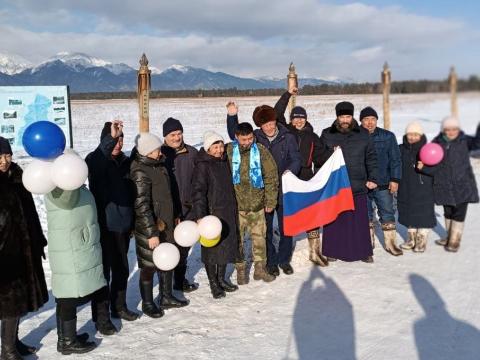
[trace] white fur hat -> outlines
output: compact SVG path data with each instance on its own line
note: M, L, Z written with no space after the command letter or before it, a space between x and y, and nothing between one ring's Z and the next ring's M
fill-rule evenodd
M143 156L147 156L150 153L162 146L162 142L160 138L155 135L145 132L141 132L143 133L138 134L135 140L136 147L139 154Z
M414 133L421 135L425 134L424 133L423 129L420 123L419 123L415 121L408 124L405 131L405 134Z
M220 141L224 142L224 138L220 135L217 133L213 131L208 131L204 133L203 138L204 139L203 143L203 147L205 151L209 151L208 150L215 142Z
M448 128L460 128L460 124L457 118L449 116L442 120L442 131Z

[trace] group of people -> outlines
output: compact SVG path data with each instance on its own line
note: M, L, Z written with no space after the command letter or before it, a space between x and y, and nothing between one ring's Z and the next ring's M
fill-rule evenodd
M394 134L377 126L378 116L374 108L366 107L360 113L360 125L354 118L354 105L348 101L336 104L336 120L318 136L308 121L306 110L299 106L292 108L288 122L285 113L290 97L298 92L294 87L281 97L274 107L263 105L254 109L253 118L256 129L248 122L239 122L237 105L233 102L227 103L227 128L231 143L214 131L205 132L200 150L184 143L182 122L170 117L163 124L163 139L151 133L138 133L130 157L123 153L123 123L117 120L105 123L101 133L99 146L86 157L89 173L89 186L70 191L57 188L45 196L48 226L48 253L52 275L51 286L56 302L57 332L57 351L63 354L84 353L93 350L96 345L86 333L77 334L77 307L90 301L93 321L99 333L108 336L118 331L110 318L135 321L140 314L127 308L126 297L129 273L128 250L132 233L135 237L142 313L153 318L162 318L165 309L187 306L190 302L177 294L195 291L199 286L186 278L189 249L175 244L174 229L179 222L186 220L198 221L208 215L215 215L223 222L219 245L201 248L201 259L204 263L213 299L221 298L249 282L248 257L244 250L246 237L251 239L254 266L253 279L271 283L282 273L289 275L294 272L291 262L294 245L292 237L284 235L283 226L283 200L281 176L289 171L307 182L339 146L342 150L354 198L355 210L343 212L336 220L320 229L306 229L309 246L309 258L315 265L324 266L335 260L373 262L373 249L375 245L375 208L383 231L386 251L395 256L402 255L402 250L425 251L429 232L436 224L434 205L443 205L447 237L436 242L452 253L459 249L468 204L478 202L478 192L468 152L480 148L480 125L475 136L468 136L461 131L459 121L451 117L444 120L439 135L432 140L444 149L444 159L437 166L427 166L419 160L419 150L427 141L420 123L414 122L407 126L402 143L399 147ZM22 169L12 161L12 150L7 140L0 137L0 273L1 359L18 359L37 351L18 339L18 325L21 317L37 310L49 300L42 264L47 240L44 236L31 194L22 185ZM181 260L173 271L159 271L153 263L153 250L163 241L177 245ZM398 222L408 228L408 240L399 247L396 242L395 193L398 206ZM227 264L235 264L237 284L233 284L226 275ZM153 291L155 273L159 279L159 299L155 301ZM278 247L275 237L274 214L278 219Z

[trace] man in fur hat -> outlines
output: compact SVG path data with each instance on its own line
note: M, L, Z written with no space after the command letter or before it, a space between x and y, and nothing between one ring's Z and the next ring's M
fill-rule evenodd
M272 106L262 105L255 108L253 115L253 121L258 128L254 132L257 142L267 148L271 153L276 163L278 172L279 178L286 172L289 171L297 175L301 168L301 159L296 138L287 128L277 121L277 114ZM280 181L277 207L270 212L266 212L267 230L267 271L272 275L279 276L279 266L286 275L293 274L293 269L290 264L293 251L293 238L290 236L285 236L283 230L283 194ZM227 123L229 135L233 141L235 138L235 134L238 124L237 107L233 102L228 109ZM273 224L275 211L277 215L280 235L280 239L277 253L273 240Z

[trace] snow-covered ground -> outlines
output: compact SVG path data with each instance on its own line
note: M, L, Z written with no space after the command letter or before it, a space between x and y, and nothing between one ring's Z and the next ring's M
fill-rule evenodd
M480 273L480 248L477 244L480 232L479 205L470 205L464 240L458 254L448 253L432 242L444 233L441 208L437 208L438 224L430 236L426 254L407 253L397 258L390 256L377 244L374 264L336 262L325 268L315 268L309 262L306 241L298 236L293 263L295 274L291 276L282 275L271 284L253 282L221 300L211 298L205 273L200 262L198 245L189 257L189 277L200 283L200 290L188 295L191 304L186 308L167 311L164 317L156 320L144 317L132 323L113 321L122 329L118 335L104 338L95 333L88 305L79 309L79 331L86 331L97 338L98 348L92 352L72 359L324 359L480 359L480 287L478 277ZM84 156L97 145L103 122L118 117L125 120L125 148L131 148L137 128L137 106L135 101L85 101L72 103L74 148ZM205 129L216 129L225 135L225 105L228 99L168 99L151 101L151 132L160 134L162 122L170 115L183 121L187 143L198 144ZM448 94L426 94L422 95L393 95L391 99L393 129L400 139L408 122L417 118L423 125L430 140L438 131L441 119L450 111ZM56 350L55 302L52 298L41 310L24 318L20 326L20 334L27 342L41 347L37 355L41 359L62 359ZM306 107L310 120L317 131L330 125L334 117L334 106L339 100L351 100L359 111L363 106L371 105L381 111L381 97L377 95L299 97L298 104ZM466 93L459 96L460 118L465 131L473 133L480 118L480 93ZM128 303L131 308L139 307L138 274L132 241L130 252L131 275L128 290ZM264 103L273 105L276 98L239 98L240 120L250 120L254 106ZM44 226L45 214L42 197L35 198ZM472 160L478 180L480 176L480 160ZM464 348L475 349L476 357L465 357ZM399 242L406 238L406 228L399 227ZM47 260L44 265L49 283L51 277ZM377 234L383 242L381 231L377 229ZM24 158L19 161L24 164L29 160Z

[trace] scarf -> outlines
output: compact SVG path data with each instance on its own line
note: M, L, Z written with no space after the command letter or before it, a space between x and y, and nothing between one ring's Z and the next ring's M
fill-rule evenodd
M260 152L256 143L254 142L250 149L250 164L249 172L250 184L255 188L264 188L263 176L262 175L260 156ZM240 170L241 166L241 162L240 147L237 141L233 141L232 170L233 184L236 185L240 184L241 180Z

